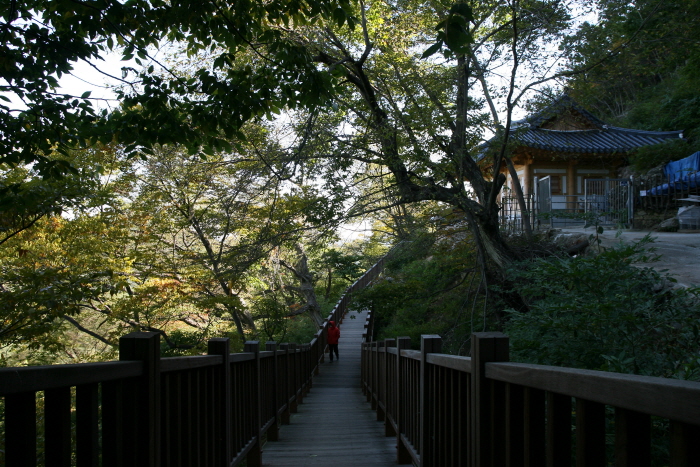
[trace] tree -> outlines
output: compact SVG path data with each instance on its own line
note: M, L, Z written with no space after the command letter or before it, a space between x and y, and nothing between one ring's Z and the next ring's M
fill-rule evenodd
M279 26L296 26L333 19L337 23L353 22L347 0L329 0L250 2L176 2L137 0L126 2L105 1L85 2L32 0L20 2L13 1L0 12L0 54L3 58L0 87L0 163L12 165L33 164L42 175L57 177L70 168L49 155L56 150L63 153L72 148L85 147L97 140L111 142L113 138L129 146L128 153L140 145L147 150L154 144L183 144L190 153L196 153L203 146L211 150L228 146L230 138L253 116L276 112L284 106L292 107L320 102L331 82L312 65L305 50L281 35ZM141 69L124 67L122 77L112 77L123 84L118 96L123 106L113 112L98 109L88 92L78 96L63 94L58 87L61 76L72 72L74 63L85 61L97 69L103 54L116 51L126 60L134 60ZM154 51L168 42L182 44L187 55L207 51L212 59L196 68L188 79L177 76L155 57ZM244 50L256 56L257 63L246 67L234 66Z
M343 81L344 87L336 98L338 111L326 120L340 119L348 130L338 137L335 127L321 123L318 128L330 150L326 157L351 159L355 164L381 168L393 179L383 198L392 200L363 206L356 211L365 212L401 204L434 201L445 203L462 211L475 236L483 258L488 258L498 272L516 257L499 233L497 199L505 179L500 172L505 160L511 112L521 97L533 84L526 85L515 97L520 60L532 53L550 32L565 23L569 17L561 11L560 2L496 2L472 6L462 3L449 7L439 2L420 3L375 1L361 4L359 8L359 31L350 32L316 28L290 31L314 52L314 59ZM484 77L493 60L508 54L511 71L507 87L503 148L494 152L489 173L484 173L475 157L485 119L473 88L476 83L482 87L481 97L491 89ZM431 43L434 18L439 18L437 42ZM443 59L425 59L441 50ZM396 37L395 30L403 31L402 37ZM494 106L495 99L485 98Z
M279 178L284 167L273 167L278 148L262 134L256 137L250 130L247 135L249 152L214 155L202 161L199 156L188 157L176 148L163 147L144 163L145 173L141 178L137 203L142 213L157 212L143 227L152 231L152 240L138 249L145 255L140 261L146 267L179 277L188 277L198 282L198 298L223 309L234 322L239 336L244 338L246 328L255 330L254 322L247 313L243 298L246 291L248 271L282 245L296 245L308 226L307 219L331 219L333 210L309 187L300 187Z
M651 0L632 3L614 0L602 0L598 3L599 19L595 24L584 23L578 32L567 39L565 46L570 67L586 69L586 72L574 77L569 84L579 100L617 125L652 130L674 130L682 128L686 137L697 140L700 123L696 93L698 87L697 66L700 61L700 38L698 31L700 12L697 2L682 0L660 2Z

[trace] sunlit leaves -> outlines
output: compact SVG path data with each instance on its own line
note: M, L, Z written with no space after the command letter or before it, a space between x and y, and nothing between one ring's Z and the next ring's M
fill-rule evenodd
M436 25L436 31L438 31L435 45L434 44L423 53L422 58L427 58L441 50L444 44L451 52L458 54L463 54L469 51L468 45L472 43L473 39L469 29L469 22L473 20L472 11L471 7L465 3L457 3L451 7L447 17Z

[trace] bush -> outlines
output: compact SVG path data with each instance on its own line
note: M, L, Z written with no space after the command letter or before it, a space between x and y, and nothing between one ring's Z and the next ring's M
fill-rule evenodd
M387 261L383 277L370 287L354 296L355 308L371 308L375 314L375 339L410 336L412 348L419 348L421 334L440 334L443 339L443 352L461 354L469 351L468 343L473 326L479 331L484 330L483 295L479 293L481 282L480 270L476 266L476 252L469 236L462 230L455 229L429 233L418 234L395 250Z
M645 249L648 239L639 243L607 250L594 257L562 258L542 258L518 264L509 273L518 291L529 304L530 310L526 313L511 311L504 331L511 337L511 359L515 361L667 377L700 380L700 351L698 347L700 312L697 289L672 289L667 285L675 280L648 267L635 267L635 263L648 261L650 252Z

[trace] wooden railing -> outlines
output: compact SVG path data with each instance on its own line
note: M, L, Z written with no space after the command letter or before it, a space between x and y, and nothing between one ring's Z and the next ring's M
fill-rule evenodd
M670 424L670 466L700 466L700 383L669 379L537 365L509 363L508 338L500 333L477 333L472 335L471 358L441 354L440 336L422 336L421 351L409 350L410 338L400 338L362 344L362 387L379 420L385 421L386 435L397 437L397 460L399 464L413 463L419 466L600 466L609 465L643 467L652 465L652 417L660 417ZM606 418L606 412L614 412L614 416Z
M327 345L328 321L342 322L353 293L363 288L380 274L383 267L383 258L347 289L311 342L303 345L266 342L264 350L257 341L246 342L243 353L230 354L228 338L210 339L207 356L160 358L159 333L132 333L120 338L119 361L98 363L0 369L0 395L4 400L4 451L0 450L0 465L16 467L35 466L39 457L47 467L120 466L236 466L245 462L248 467L262 466L261 440L278 440L278 423L286 424L311 387L313 375L318 373Z

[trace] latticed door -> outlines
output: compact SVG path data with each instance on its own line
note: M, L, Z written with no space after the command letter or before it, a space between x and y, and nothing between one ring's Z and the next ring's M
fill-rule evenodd
M585 179L585 195L584 200L586 213L599 224L606 225L625 225L629 223L632 217L633 211L633 206L631 194L631 182L627 179Z
M538 214L540 224L552 225L552 219L551 215L552 211L551 177L547 176L537 180L537 189L536 198Z

